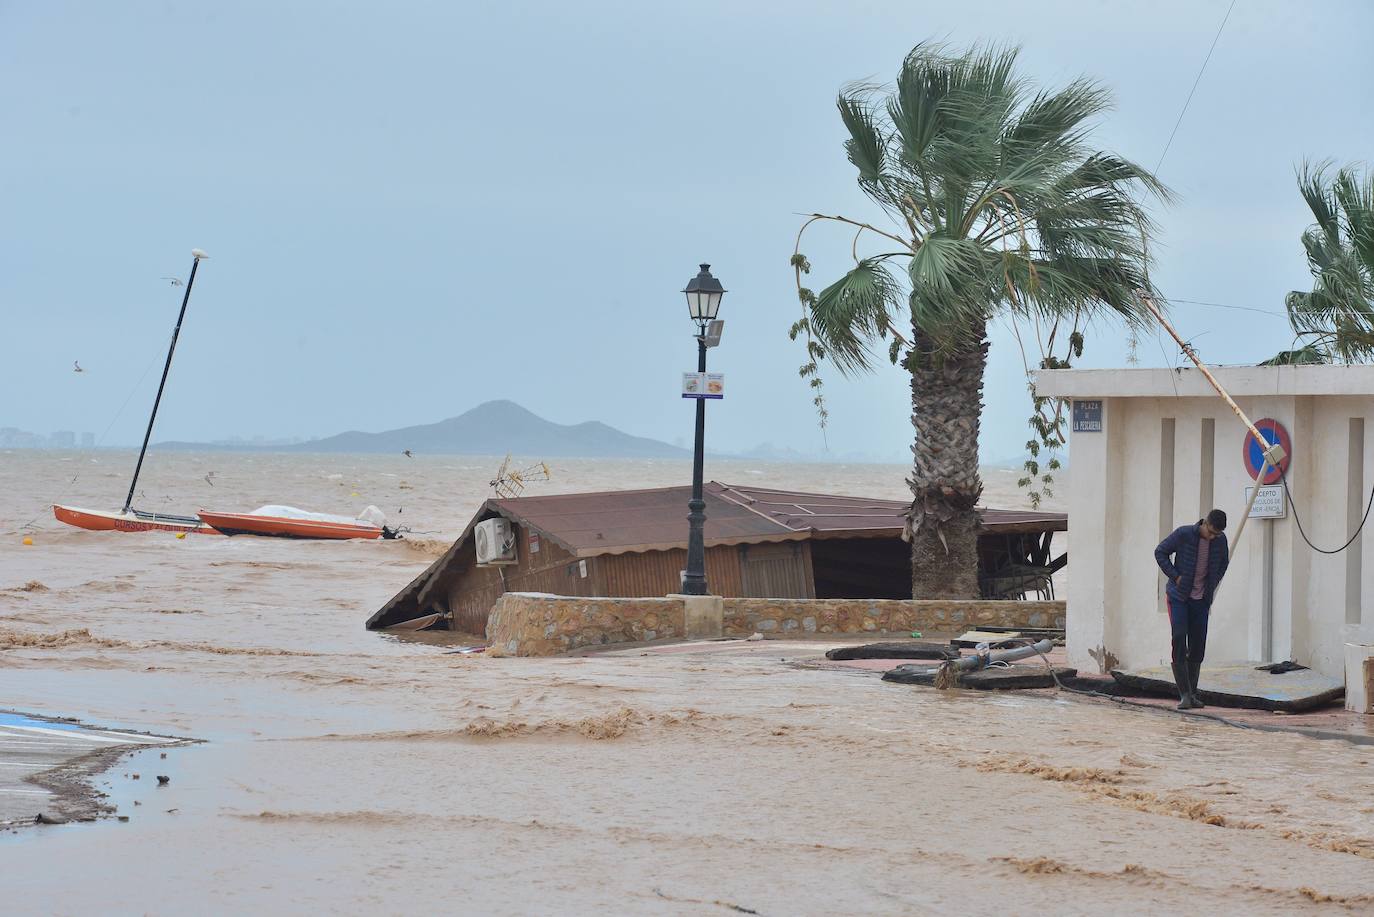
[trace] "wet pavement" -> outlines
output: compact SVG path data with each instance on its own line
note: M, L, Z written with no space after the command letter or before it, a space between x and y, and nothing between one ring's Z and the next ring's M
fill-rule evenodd
M1176 711L1177 698L1154 696L1102 697L1079 693L1079 697L1088 702L1109 703L1189 717L1219 721L1236 727L1269 731L1290 732L1318 739L1339 739L1365 745L1374 744L1374 717L1346 710L1339 701L1323 708L1297 713L1228 707L1213 704L1197 711ZM817 654L818 648L840 645L857 641L839 640L823 643L806 643L806 649L783 654L800 667L839 670L876 675L912 661L901 659L866 659L834 661ZM1096 684L1104 691L1119 690L1111 676L1079 671L1074 684L1081 691L1091 691ZM1057 646L1045 656L1049 664L1059 667L1068 663L1064 647ZM1058 692L1057 688L1023 690L1017 693L1028 695L1052 695ZM771 650L787 645L790 641L765 641ZM1208 673L1208 666L1204 664L1204 683ZM931 669L939 664L930 662Z
M77 820L94 816L99 810L95 792L83 778L92 772L102 769L118 754L141 747L165 745L176 741L163 737L122 731L98 729L69 721L41 718L18 713L0 711L0 827L33 823L40 814L55 821Z

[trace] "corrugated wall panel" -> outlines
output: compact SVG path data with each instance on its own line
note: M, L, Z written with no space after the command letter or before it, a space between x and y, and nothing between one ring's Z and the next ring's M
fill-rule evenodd
M805 544L798 542L787 542L779 544L743 545L738 548L742 574L742 595L746 597L777 598L805 598L814 591L808 577Z
M685 569L687 552L683 549L614 555L605 555L595 558L603 575L603 587L605 595L631 597L658 596L677 593L681 588L681 571ZM706 574L710 591L714 594L729 596L740 596L740 581L737 548L730 546L715 546L706 550Z

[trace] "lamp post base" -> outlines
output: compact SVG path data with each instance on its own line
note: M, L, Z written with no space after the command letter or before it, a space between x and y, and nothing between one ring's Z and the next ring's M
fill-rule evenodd
M683 577L682 588L683 594L696 596L708 594L705 570L704 542L705 502L698 496L689 501L689 534L686 570ZM700 483L695 486L700 489Z

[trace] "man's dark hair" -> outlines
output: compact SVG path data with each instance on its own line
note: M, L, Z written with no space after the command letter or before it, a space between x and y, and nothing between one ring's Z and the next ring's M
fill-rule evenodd
M1212 528L1219 532L1224 532L1227 525L1227 515L1223 510L1217 509L1213 509L1207 514L1206 521Z

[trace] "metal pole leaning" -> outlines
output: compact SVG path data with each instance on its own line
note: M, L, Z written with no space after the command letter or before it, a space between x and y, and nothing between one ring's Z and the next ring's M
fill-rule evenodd
M1153 316L1178 344L1185 355L1191 360L1221 397L1247 428L1254 439L1259 444L1267 464L1277 468L1287 455L1280 444L1267 442L1244 412L1236 403L1197 356L1193 348L1182 339L1162 314L1149 296L1141 293L1139 299Z
M1245 413L1236 403L1197 356L1193 348L1184 341L1162 314L1149 295L1141 293L1139 299L1158 322L1178 344L1183 352L1201 372L1215 390L1242 422L1261 449L1264 459L1252 493L1237 529L1234 541L1228 546L1234 551L1244 531L1246 523L1263 481L1270 468L1277 468L1287 455L1280 444L1268 442Z
M1236 531L1234 540L1229 546L1229 550L1234 551L1239 543L1254 504L1262 486L1262 482L1267 475L1270 467L1267 458L1262 464L1250 497L1247 503L1244 515L1241 518Z
M198 249L193 249L193 265L188 279L157 392L125 504L121 514L129 513L136 490L137 483L148 447L160 403L168 376L181 326L184 319L195 279L199 261L208 256Z

